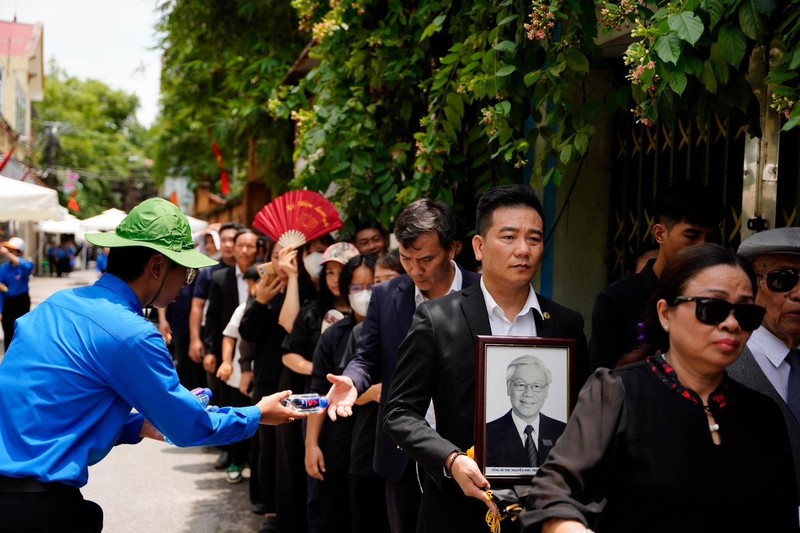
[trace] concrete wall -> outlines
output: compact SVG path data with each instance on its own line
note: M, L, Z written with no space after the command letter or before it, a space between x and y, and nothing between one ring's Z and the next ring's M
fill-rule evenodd
M591 314L596 296L607 283L611 176L614 159L612 121L607 117L599 123L579 175L575 174L577 165L569 169L556 194L556 215L566 203L566 209L559 222L552 240L548 245L554 247L553 299L557 302L580 312L584 316L587 339L591 334ZM568 196L571 186L577 180L570 199Z

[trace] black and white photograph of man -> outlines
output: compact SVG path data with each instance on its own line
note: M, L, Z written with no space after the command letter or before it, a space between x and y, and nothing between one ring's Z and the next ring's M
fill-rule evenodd
M522 355L512 360L508 365L505 372L505 388L511 407L504 415L488 422L486 426L486 473L492 475L533 473L537 467L543 463L551 449L565 428L565 421L547 415L541 412L549 395L554 375L541 358L533 355ZM496 382L499 376L495 376L492 382Z

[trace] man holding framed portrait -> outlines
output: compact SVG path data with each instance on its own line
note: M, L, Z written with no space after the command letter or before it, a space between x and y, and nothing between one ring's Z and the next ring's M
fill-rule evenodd
M588 368L582 318L579 313L559 305L536 293L530 284L540 265L544 250L544 210L532 187L523 185L509 185L492 188L479 201L477 212L477 235L472 239L476 259L482 262L482 282L437 300L426 302L418 307L408 335L400 346L398 363L382 422L384 429L407 455L421 464L429 474L425 481L417 531L485 532L484 516L487 503L485 491L489 484L475 461L464 454L475 442L476 341L479 335L538 337L574 339L577 347L576 356L581 367ZM432 399L438 424L434 430L425 421L425 414Z

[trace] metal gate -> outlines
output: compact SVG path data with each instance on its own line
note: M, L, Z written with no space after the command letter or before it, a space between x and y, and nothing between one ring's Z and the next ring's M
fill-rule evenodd
M707 124L694 117L682 117L672 128L662 125L648 127L638 124L628 111L617 113L611 184L611 208L608 282L632 273L632 261L639 251L653 243L650 229L653 224L653 206L658 195L673 185L685 182L700 182L717 192L726 212L722 230L722 244L737 248L740 239L742 204L742 177L746 131L744 123L736 123L716 117ZM800 145L794 153L796 173L800 162ZM795 186L794 193L796 200L797 190Z

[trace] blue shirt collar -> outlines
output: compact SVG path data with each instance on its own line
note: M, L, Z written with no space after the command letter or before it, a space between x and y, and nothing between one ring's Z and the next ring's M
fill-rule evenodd
M141 303L138 297L129 284L113 274L105 273L99 280L95 282L95 286L106 288L115 294L129 304L130 309L137 313L138 315L143 316L143 312Z

